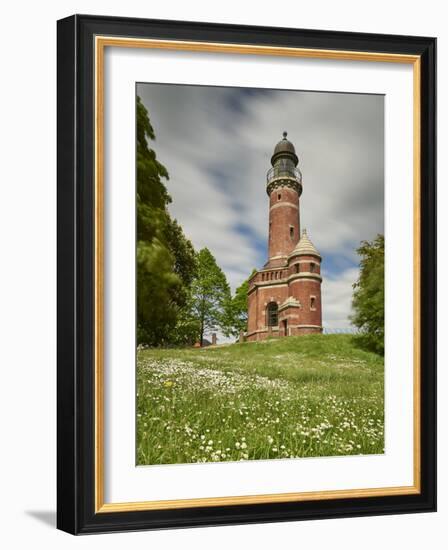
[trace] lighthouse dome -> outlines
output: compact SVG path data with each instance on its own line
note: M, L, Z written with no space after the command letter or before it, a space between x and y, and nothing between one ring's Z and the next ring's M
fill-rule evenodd
M295 148L292 142L287 139L287 134L286 130L283 134L283 138L276 144L271 160L273 166L277 160L283 158L290 158L293 162L296 167L298 163L298 158L296 154Z

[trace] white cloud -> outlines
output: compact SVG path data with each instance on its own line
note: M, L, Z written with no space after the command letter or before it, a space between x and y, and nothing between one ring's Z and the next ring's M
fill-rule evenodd
M342 329L349 328L351 325L349 318L351 311L351 302L353 289L352 285L357 281L359 274L359 268L350 268L335 276L323 272L322 295L322 300L325 314L323 322L324 328L337 329Z

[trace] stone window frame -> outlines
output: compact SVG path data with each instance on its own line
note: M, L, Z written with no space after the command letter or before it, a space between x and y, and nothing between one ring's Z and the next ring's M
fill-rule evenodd
M310 295L310 311L317 311L316 302L316 296L314 295Z

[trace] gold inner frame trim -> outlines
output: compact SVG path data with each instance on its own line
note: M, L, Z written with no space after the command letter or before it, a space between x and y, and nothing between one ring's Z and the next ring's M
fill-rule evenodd
M95 446L95 490L94 503L95 513L103 513L234 505L308 501L419 494L421 490L421 428L420 419L421 397L420 370L421 364L420 321L421 312L420 291L421 249L420 244L421 200L421 133L420 129L421 113L420 87L421 83L421 56L387 53L262 46L257 45L186 41L127 38L108 36L96 36L94 45L95 65L95 276L95 295L94 396L95 423L94 428ZM106 47L137 48L186 51L196 52L295 57L320 59L400 63L413 64L413 244L414 254L413 277L413 328L414 339L413 360L413 485L408 486L268 494L135 502L105 503L104 498L104 52Z

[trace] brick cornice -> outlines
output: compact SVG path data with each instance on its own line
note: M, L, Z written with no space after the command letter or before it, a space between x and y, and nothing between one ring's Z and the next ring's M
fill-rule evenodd
M290 275L287 279L288 283L288 284L296 282L301 280L302 279L313 279L321 283L322 279L322 278L319 274L315 273L307 272L301 272L299 273Z

